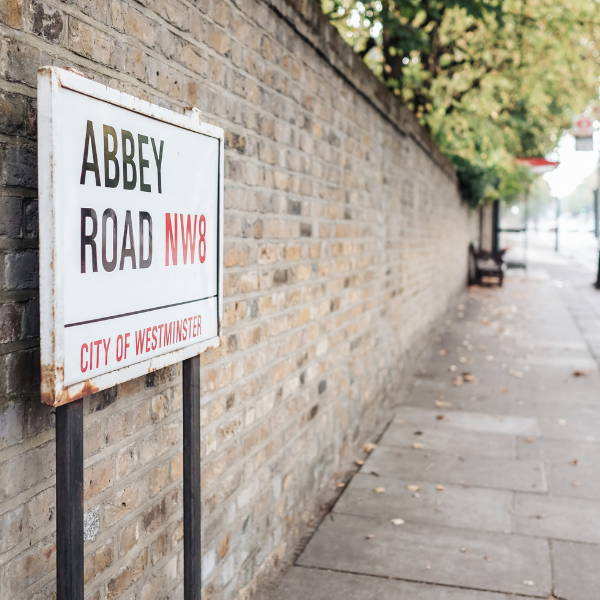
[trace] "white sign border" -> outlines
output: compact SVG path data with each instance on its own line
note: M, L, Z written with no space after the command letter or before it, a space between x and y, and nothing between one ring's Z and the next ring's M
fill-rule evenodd
M223 184L224 162L224 129L198 121L194 114L190 117L174 112L93 81L74 71L48 66L38 70L38 173L39 207L40 336L41 358L41 399L44 404L58 406L168 366L219 346L223 315L223 239L224 191ZM62 222L61 206L54 201L62 194L53 177L56 161L56 143L52 132L62 124L56 122L57 116L54 109L61 87L178 127L219 139L218 257L217 261L218 281L218 332L216 337L65 387L64 382L64 309L60 302L62 294L62 266L61 245L55 242L62 236L58 228Z

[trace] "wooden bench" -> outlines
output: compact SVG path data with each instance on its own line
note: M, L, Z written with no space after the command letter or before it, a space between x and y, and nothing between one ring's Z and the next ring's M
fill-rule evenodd
M484 278L496 278L499 286L502 286L504 273L504 260L503 256L506 250L491 251L477 250L472 242L469 246L469 285L479 284L489 284L492 282L483 281Z

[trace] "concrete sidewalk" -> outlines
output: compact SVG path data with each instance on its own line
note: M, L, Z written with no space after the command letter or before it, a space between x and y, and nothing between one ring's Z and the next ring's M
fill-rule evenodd
M503 600L514 597L596 600L600 598L600 382L597 359L600 354L600 292L590 289L591 274L566 261L533 265L525 279L519 271L500 289L470 288L424 358L411 393L333 509L324 520L274 596L274 600Z

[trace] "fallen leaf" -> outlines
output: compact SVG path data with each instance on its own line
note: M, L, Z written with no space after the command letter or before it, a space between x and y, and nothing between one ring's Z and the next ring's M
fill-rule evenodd
M466 547L462 547L461 549L460 547L460 552L463 553L467 553L467 549Z
M569 465L574 466L576 466L578 463L578 459L571 459L573 460L569 460Z
M394 422L396 424L404 424L406 421L403 419L395 419Z
M452 406L452 403L447 401L441 400L436 400L435 402L435 406L441 408L448 408Z
M427 564L429 565L426 565L426 569L428 570L431 569L431 565Z
M342 488L345 487L346 484L344 483L338 483L336 487L338 488Z
M415 449L420 449L424 447L424 444L419 442L417 442L412 445L412 447Z
M414 435L423 435L423 432L421 431L416 431L415 430Z
M406 522L402 519L400 518L396 518L391 520L391 524L396 525L401 525L405 523Z
M373 451L377 446L376 444L372 443L366 443L363 448L365 452L369 453Z
M437 485L436 488L438 491L445 491L446 489L446 487L442 485Z
M532 443L534 442L533 438L530 437L526 437L525 440L528 443Z
M524 585L529 586L534 586L535 584L535 582L531 580L524 580L523 583Z
M372 490L376 493L383 493L385 492L385 488L383 487L377 487Z
M509 370L509 375L510 375L516 378L521 378L523 377L523 373L519 371L514 370L510 369L512 370Z
M456 386L460 386L464 383L463 378L462 376L458 376L453 378L453 384Z
M457 369L458 368L454 365L450 365L448 370L451 372L455 372Z
M500 387L502 388L497 388L497 393L508 393L510 391L508 387Z
M362 460L357 459L354 461L356 465L360 466L364 465L364 461Z
M442 414L436 416L436 420L444 420L445 418L446 417Z
M484 555L483 558L486 561L491 562L491 558L487 557L489 556Z
M556 422L560 425L566 425L567 421L564 419L560 419Z
M577 488L581 486L580 482L573 482L572 485L572 487Z
M420 486L416 485L408 485L407 484L406 489L413 492L417 492L421 489Z
M443 349L439 351L439 355L443 355L442 356L447 354L448 352L447 350Z
M367 536L366 534L366 539L372 539L377 536L375 535L377 534L368 534Z
M591 370L576 370L573 372L573 376L578 377L585 376L589 375L590 371Z
M470 373L463 373L462 377L464 382L471 382L475 381L475 376Z
M467 357L461 357L463 356L459 357L459 362L465 364L463 363L467 363L468 359Z

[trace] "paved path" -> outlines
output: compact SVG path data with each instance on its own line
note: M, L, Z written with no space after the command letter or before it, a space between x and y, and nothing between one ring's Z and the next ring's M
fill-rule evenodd
M510 598L558 598L568 600L600 600L600 378L597 361L600 356L600 293L589 288L590 272L549 256L548 263L532 265L528 278L509 276L503 289L469 289L423 360L412 390L359 472L355 475L275 594L274 600L506 600Z

